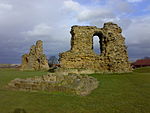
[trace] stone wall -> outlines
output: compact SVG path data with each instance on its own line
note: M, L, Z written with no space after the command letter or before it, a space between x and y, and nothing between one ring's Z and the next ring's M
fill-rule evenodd
M29 54L24 54L22 57L21 71L22 70L47 70L49 69L48 62L48 61L45 54L43 54L43 42L40 40L39 39L36 43L36 45L33 45L31 46Z
M61 68L68 69L66 68L85 69L92 69L99 72L128 72L132 71L132 70L128 61L127 47L125 45L125 38L121 35L122 29L116 24L110 22L104 24L103 28L98 28L95 26L73 26L71 29L71 36L72 34L71 43L71 50L68 51L60 54L60 62ZM100 42L99 40L100 46L101 54L96 54L93 50L93 38L94 36L98 36L100 40Z

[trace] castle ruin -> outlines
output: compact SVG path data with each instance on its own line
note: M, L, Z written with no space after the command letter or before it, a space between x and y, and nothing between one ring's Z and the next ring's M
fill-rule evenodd
M95 26L74 26L71 28L71 32L70 32L72 36L71 41L71 49L68 51L60 54L60 62L61 68L66 69L90 69L94 70L98 72L128 72L132 71L132 69L128 61L127 47L125 45L125 39L122 35L122 30L118 25L111 22L109 22L104 24L103 28L98 28ZM100 48L101 52L100 54L96 54L93 49L93 38L94 36L98 36L99 38Z
M21 71L22 70L48 70L49 68L48 61L45 54L43 54L43 42L40 40L39 39L36 43L36 45L33 45L31 46L29 54L24 54L22 57Z

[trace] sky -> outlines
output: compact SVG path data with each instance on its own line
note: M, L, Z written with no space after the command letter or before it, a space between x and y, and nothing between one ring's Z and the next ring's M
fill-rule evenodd
M80 25L85 26L87 25L92 26L103 27L103 24L110 21L118 24L123 30L122 35L126 38L125 42L128 48L129 60L135 60L139 58L142 58L146 56L150 56L150 0L0 0L0 63L21 63L21 56L24 54L29 52L29 48L38 40L42 40L44 45L44 53L48 56L46 57L52 56L56 56L60 53L66 51L70 49L70 38L71 40L70 30L71 26L76 25ZM95 42L99 40L94 40L95 48L98 48L98 43Z

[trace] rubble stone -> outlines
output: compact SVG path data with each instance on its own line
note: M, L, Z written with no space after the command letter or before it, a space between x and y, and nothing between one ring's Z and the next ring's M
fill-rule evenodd
M29 54L24 54L22 57L22 61L21 68L19 69L24 70L47 70L49 69L48 62L48 61L45 54L43 54L43 42L40 40L39 39L36 43L36 45L33 45L31 46Z
M121 34L122 30L118 25L111 22L109 22L104 24L103 28L98 28L95 26L72 26L71 31L72 38L71 39L71 48L69 51L61 53L59 56L60 56L60 64L62 69L82 69L89 70L87 69L93 70L96 72L128 72L132 71L132 69L128 61L127 47L125 45L125 39ZM100 54L96 54L93 50L93 38L94 36L98 36L99 38L100 48L101 52Z
M49 73L49 74L41 76L42 77L36 77L24 79L15 78L17 79L11 81L7 86L8 89L16 90L31 91L36 91L40 90L45 91L52 92L56 91L70 93L83 96L90 94L92 90L96 89L97 88L99 83L96 78L90 76L84 75L71 74L67 75L58 75L54 73Z

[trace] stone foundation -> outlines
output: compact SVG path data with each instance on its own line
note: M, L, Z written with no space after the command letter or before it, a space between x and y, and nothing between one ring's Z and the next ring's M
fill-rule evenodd
M39 91L39 90L51 92L63 92L70 93L83 96L90 94L92 90L93 90L98 87L98 83L99 83L96 79L96 78L85 75L81 76L82 75L72 74L64 75L60 74L50 73L48 75L44 75L40 77L36 77L24 79L20 79L16 78L16 79L11 81L7 86L8 89L15 90L32 91Z

